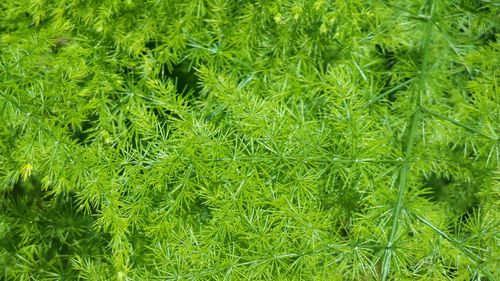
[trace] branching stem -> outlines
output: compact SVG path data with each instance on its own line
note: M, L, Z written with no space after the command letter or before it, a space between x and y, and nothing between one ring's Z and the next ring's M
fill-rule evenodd
M427 68L429 45L430 45L432 26L432 0L428 0L425 5L426 16L431 18L425 22L424 31L424 36L421 49L422 61L419 72L418 82L418 86L413 103L414 112L409 121L408 133L406 136L404 151L403 150L405 161L399 172L397 186L398 190L396 204L392 213L392 223L390 233L388 239L387 246L382 265L382 280L387 280L391 272L391 261L399 227L400 219L404 204L404 197L407 189L407 185L409 174L411 167L411 162L417 129L421 121L421 115L422 109L421 102L421 98L426 91Z

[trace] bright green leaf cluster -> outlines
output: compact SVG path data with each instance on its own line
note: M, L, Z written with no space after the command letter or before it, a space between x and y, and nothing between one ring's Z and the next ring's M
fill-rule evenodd
M0 3L0 280L498 280L500 204L499 168L500 81L499 6L495 1L465 0L386 1L382 0L278 0L274 1L220 0L76 0L5 0Z

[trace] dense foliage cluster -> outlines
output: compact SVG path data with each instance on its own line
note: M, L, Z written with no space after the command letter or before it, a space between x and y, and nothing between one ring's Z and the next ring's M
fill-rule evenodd
M5 0L0 2L0 280L485 280L499 280L499 170L500 58L498 1L481 0L330 0Z

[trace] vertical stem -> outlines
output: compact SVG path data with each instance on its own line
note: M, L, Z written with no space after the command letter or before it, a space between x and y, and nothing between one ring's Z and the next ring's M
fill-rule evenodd
M399 222L404 203L404 198L407 188L408 178L412 162L413 147L415 146L415 139L418 126L421 121L421 100L426 91L427 68L428 56L428 51L430 43L432 27L432 0L427 0L424 7L426 21L424 29L424 36L421 47L421 52L422 60L419 71L418 81L418 88L414 97L412 100L414 112L410 118L408 131L406 136L405 145L403 149L403 153L405 161L398 174L397 189L398 187L397 201L392 213L392 224L382 265L382 280L387 280L391 272L391 260L394 249L393 247L396 240L399 227Z

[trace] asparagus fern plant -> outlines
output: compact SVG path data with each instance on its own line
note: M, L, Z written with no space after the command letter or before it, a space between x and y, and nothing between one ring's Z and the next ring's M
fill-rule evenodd
M485 0L416 1L354 0L278 0L274 1L218 0L119 1L8 0L0 2L0 280L491 280L499 280L499 102L499 3Z

